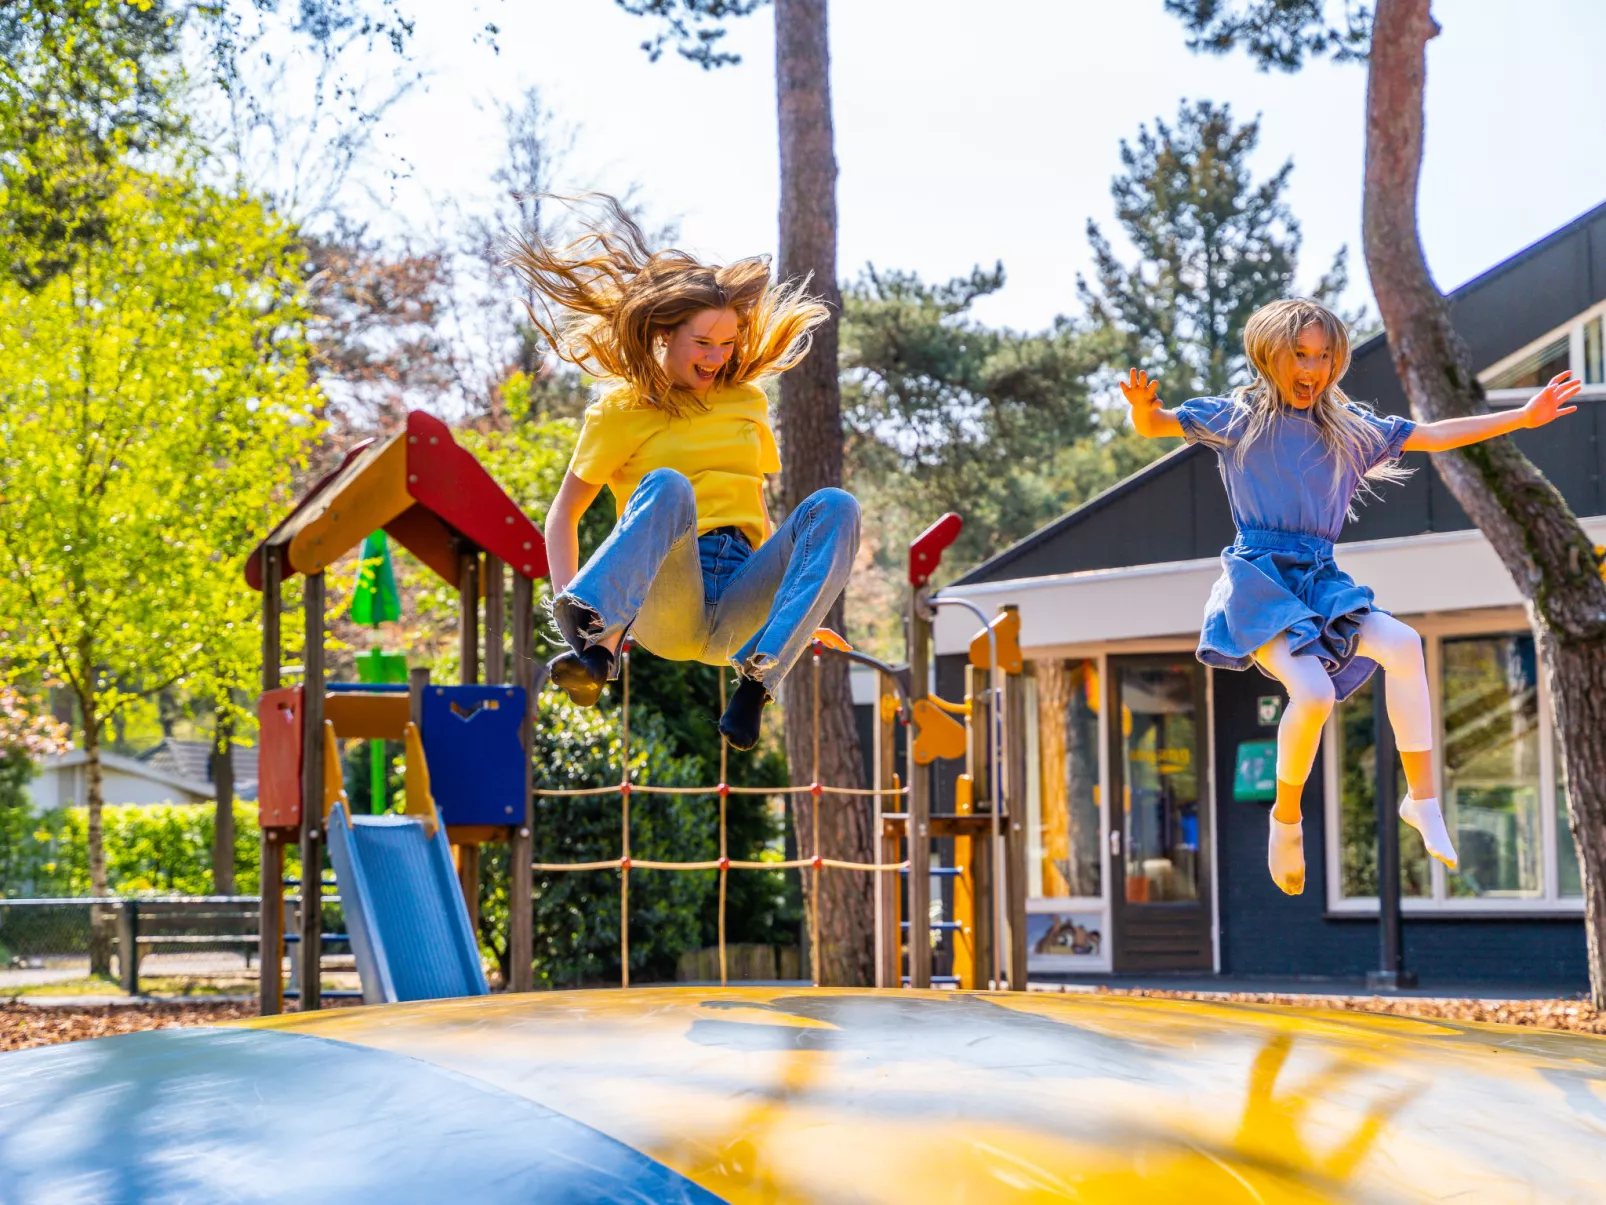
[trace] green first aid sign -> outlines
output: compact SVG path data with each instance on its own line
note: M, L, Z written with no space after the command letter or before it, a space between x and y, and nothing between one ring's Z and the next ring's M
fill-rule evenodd
M1234 776L1233 797L1236 801L1253 802L1274 802L1276 797L1276 742L1272 740L1252 740L1238 744Z

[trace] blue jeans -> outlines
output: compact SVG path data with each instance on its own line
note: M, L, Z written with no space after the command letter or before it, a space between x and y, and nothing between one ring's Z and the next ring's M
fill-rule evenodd
M860 512L855 498L840 489L826 488L809 496L756 551L744 537L723 530L698 537L696 502L691 482L677 470L657 469L644 476L610 535L553 604L553 619L564 639L577 651L628 631L639 644L664 658L734 665L740 673L761 683L771 698L846 585L860 540Z

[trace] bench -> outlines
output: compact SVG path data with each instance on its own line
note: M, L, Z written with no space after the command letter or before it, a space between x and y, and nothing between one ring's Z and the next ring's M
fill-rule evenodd
M167 951L243 951L247 969L260 948L260 899L255 896L127 898L118 901L122 979L122 986L131 996L140 994L140 962L146 955ZM349 940L344 933L324 933L323 941L330 944ZM292 932L284 934L290 943L298 939Z

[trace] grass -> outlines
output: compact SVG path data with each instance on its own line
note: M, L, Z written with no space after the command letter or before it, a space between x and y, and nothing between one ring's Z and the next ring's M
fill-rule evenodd
M141 995L204 999L225 996L255 996L259 986L254 978L198 980L190 977L140 976ZM87 975L76 978L22 986L0 990L0 998L25 1000L31 997L111 996L127 996L118 980L105 976Z

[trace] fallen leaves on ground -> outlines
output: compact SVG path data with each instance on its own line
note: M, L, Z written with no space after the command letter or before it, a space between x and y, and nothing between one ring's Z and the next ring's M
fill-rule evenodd
M38 1006L14 1001L0 1003L0 1052L166 1027L213 1025L257 1016L255 1002L161 1003L75 1007L63 1006Z
M1424 1019L1507 1024L1602 1035L1606 1037L1606 1013L1595 1010L1587 1001L1570 999L1507 1000L1451 998L1332 996L1229 992L1214 993L1184 992L1147 989L1109 989L1100 987L1096 994L1274 1005L1380 1013Z
M1588 1002L1574 999L1498 1000L1397 997L1351 997L1230 992L1208 993L1098 988L1096 994L1174 999L1191 999L1381 1013L1425 1019L1509 1024L1606 1036L1606 1014L1595 1010ZM256 1004L241 1002L184 1002L85 1007L39 1006L13 1001L0 1003L0 1052L165 1027L213 1025L257 1016Z

